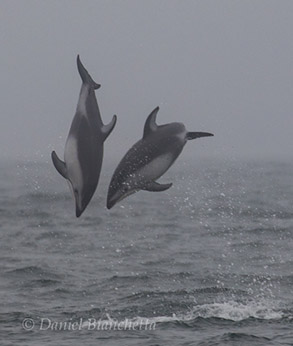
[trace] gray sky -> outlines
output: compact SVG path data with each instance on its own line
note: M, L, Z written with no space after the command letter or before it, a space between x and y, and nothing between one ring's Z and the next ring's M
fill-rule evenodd
M188 143L183 154L186 158L199 156L236 158L251 157L258 158L277 157L293 159L293 0L219 1L200 0L184 1L163 0L69 1L27 1L0 0L0 39L1 53L0 76L1 112L0 143L1 147L0 158L36 159L49 159L51 150L55 149L63 157L65 142L76 107L81 83L76 66L76 54L80 54L82 61L94 79L103 86L96 93L104 123L110 122L113 114L117 114L118 122L105 147L107 158L121 158L133 143L141 138L145 119L154 108L159 105L158 123L182 121L190 131L209 131L215 134L214 138L201 139Z

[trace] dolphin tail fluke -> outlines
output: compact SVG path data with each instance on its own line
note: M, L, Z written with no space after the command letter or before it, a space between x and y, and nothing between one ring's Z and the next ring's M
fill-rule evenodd
M186 137L187 140L190 140L202 137L214 136L213 134L205 132L187 132Z
M66 163L59 159L55 151L53 151L51 155L52 160L54 165L56 169L60 174L61 175L66 179L68 179L67 174Z
M85 83L91 85L95 90L99 88L100 88L101 85L95 82L90 75L81 62L80 59L79 54L77 57L77 65L79 73L84 84Z
M106 139L110 134L113 130L115 126L117 120L117 116L115 115L114 115L110 123L106 125L105 124L102 128L102 131L104 135L104 142Z
M164 191L168 189L172 186L172 183L164 184L160 184L156 182L152 182L148 184L143 188L143 190L155 192L158 191Z

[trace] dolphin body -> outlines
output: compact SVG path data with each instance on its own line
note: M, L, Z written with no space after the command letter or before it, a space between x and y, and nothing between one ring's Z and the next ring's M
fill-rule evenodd
M104 142L114 128L117 118L114 114L112 121L107 125L103 124L95 95L95 90L99 88L99 84L95 83L81 62L79 56L77 56L77 67L82 80L82 84L76 111L68 136L65 147L64 162L59 159L54 150L51 155L54 166L63 177L69 181L69 185L72 189L75 200L76 212L76 218L81 215L89 203L97 187L101 169L103 157L103 150Z
M160 107L156 107L148 117L145 123L143 138L133 145L123 158L116 169L111 180L108 191L107 204L107 208L110 209L118 202L130 195L140 190L153 191L165 191L171 187L173 183L161 184L155 181L166 172L175 161L182 151L187 141L192 139L209 136L213 136L213 134L205 132L188 132L182 123L171 123L159 126L156 123L156 117Z

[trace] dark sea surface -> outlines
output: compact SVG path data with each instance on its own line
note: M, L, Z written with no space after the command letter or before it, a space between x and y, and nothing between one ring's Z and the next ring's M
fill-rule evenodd
M73 199L65 181L55 170L51 163L23 162L0 162L0 191L1 238L0 249L0 345L137 345L185 345L211 346L216 345L293 345L293 165L285 162L253 161L196 160L192 163L185 163L181 157L160 181L164 183L174 182L170 190L158 193L142 191L125 199L110 211L105 208L107 188L116 163L103 167L100 183L94 198L80 219L75 219Z

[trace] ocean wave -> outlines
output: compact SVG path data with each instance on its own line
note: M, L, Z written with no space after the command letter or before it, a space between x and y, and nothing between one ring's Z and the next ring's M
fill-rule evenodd
M205 321L211 323L219 323L218 320L227 321L239 322L247 320L273 320L277 321L285 318L289 320L293 318L292 312L283 310L279 307L274 307L268 302L252 302L245 304L233 301L229 301L224 303L215 303L199 305L194 307L187 312L181 313L174 313L170 315L153 316L149 317L145 316L137 316L129 318L124 317L119 320L106 313L103 317L96 321L101 324L108 325L118 323L122 329L125 323L125 327L131 323L135 323L141 326L153 324L157 327L161 324L178 324L184 327L194 327L195 324L202 323ZM85 321L82 326L86 328L93 322Z
M27 267L18 268L11 270L8 271L4 274L7 276L16 276L19 278L24 278L27 280L31 281L33 277L37 279L35 280L41 280L40 282L42 283L50 281L56 281L56 282L62 278L59 274L53 273L40 267L36 266L25 266Z
M199 305L195 306L187 312L179 313L173 313L172 315L149 317L134 317L129 320L136 322L140 322L147 319L152 323L187 322L191 322L200 319L217 319L228 320L236 322L252 319L265 320L280 320L284 318L291 320L293 319L293 311L289 310L285 310L270 301L264 302L251 301L246 303L242 303L234 301L228 301L221 303L214 303ZM107 317L111 320L110 316Z
M216 294L223 293L236 294L241 295L246 294L246 292L242 290L233 289L222 287L212 286L214 287L206 287L190 290L185 289L181 289L169 291L144 291L132 294L132 295L125 298L130 299L137 299L142 300L140 299L148 298L165 297L169 299L170 299L171 296L176 296L178 297L187 295L194 296L201 294Z
M247 304L233 301L229 301L227 302L206 304L194 307L191 313L192 318L202 317L203 318L219 318L227 320L238 321L245 320L251 318L269 320L282 319L285 314L282 309L273 307L271 305L269 302L258 302L254 301L246 303Z
M270 343L274 341L269 338L246 333L228 332L230 333L225 333L221 335L218 335L214 337L210 337L207 341L201 342L196 346L218 345L220 346L229 342L228 346L229 345L231 345L230 342L236 343L241 342L241 346L245 342L246 345L250 344L257 345L273 345L275 346L275 343Z

